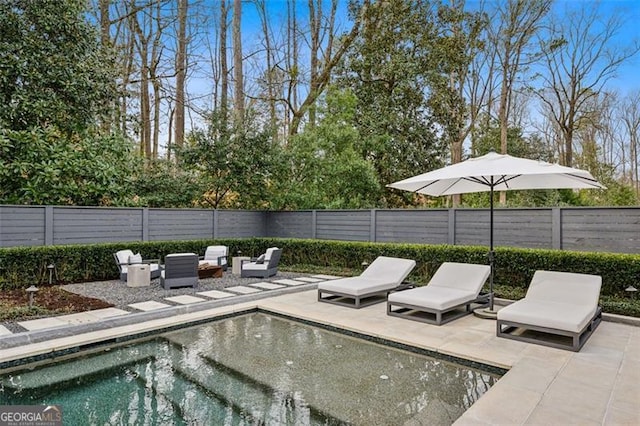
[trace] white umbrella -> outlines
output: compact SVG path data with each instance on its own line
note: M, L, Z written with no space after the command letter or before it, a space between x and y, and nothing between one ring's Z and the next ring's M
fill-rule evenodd
M490 303L489 310L493 312L493 286L494 264L493 229L493 192L498 191L531 189L596 188L606 188L597 182L589 172L556 164L499 154L492 151L487 154L387 185L389 187L434 196L438 196L490 191L490 243L489 260L491 268L490 281Z

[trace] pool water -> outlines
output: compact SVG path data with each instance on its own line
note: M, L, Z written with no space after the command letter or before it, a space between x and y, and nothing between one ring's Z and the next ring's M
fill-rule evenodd
M159 335L145 341L9 373L0 377L0 404L57 404L62 406L64 424L179 424L236 425L257 424L280 425L330 425L334 424L393 425L413 421L419 424L451 424L497 381L497 374L383 345L264 313L253 313Z

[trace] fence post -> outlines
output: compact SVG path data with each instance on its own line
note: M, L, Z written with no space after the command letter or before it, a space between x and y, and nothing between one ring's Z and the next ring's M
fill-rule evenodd
M562 221L561 208L555 206L552 210L552 245L552 249L562 250Z
M450 208L449 210L448 208L448 244L451 245L455 245L456 227L456 212L454 208Z
M317 233L317 212L316 210L312 210L311 227L311 237L312 239L316 239Z
M149 208L143 206L142 211L142 241L149 241Z
M54 206L45 206L45 246L54 244Z
M376 209L371 209L370 212L370 236L369 240L372 242L376 242L376 235L377 231L376 228Z

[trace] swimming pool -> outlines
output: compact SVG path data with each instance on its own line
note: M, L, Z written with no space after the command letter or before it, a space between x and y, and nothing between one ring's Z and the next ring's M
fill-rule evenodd
M400 424L412 420L425 424L451 424L497 381L500 374L431 357L423 354L384 345L280 317L257 312L166 333L138 342L47 363L34 369L30 365L0 376L0 404L56 404L62 406L65 424L300 424Z

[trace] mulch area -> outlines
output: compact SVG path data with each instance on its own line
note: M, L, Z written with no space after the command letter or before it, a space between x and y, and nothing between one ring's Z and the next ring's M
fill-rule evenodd
M10 318L13 320L23 320L42 315L44 311L54 314L67 314L111 307L114 305L99 299L84 296L66 291L57 286L44 286L38 287L38 291L34 295L34 304L38 309L38 313L34 315L30 315L19 308L27 308L29 305L29 297L25 289L0 290L0 304L4 315L8 315L11 310L22 310L20 317Z

